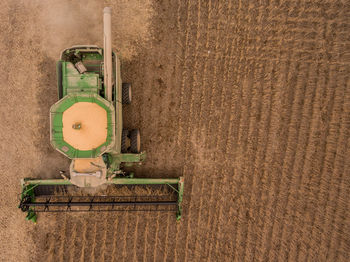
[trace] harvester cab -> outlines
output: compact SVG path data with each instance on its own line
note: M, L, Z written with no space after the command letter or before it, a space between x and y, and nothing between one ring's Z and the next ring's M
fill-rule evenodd
M55 149L67 157L71 159L69 174L61 173L62 179L22 179L22 189L19 208L27 213L27 219L36 222L37 212L92 211L120 211L124 210L155 211L176 211L176 218L180 219L182 210L183 178L134 178L133 173L124 170L124 166L129 166L143 161L147 154L141 151L140 133L138 129L127 130L123 128L122 109L123 105L131 103L131 84L121 82L121 63L117 54L112 51L111 40L111 9L107 7L104 10L104 48L91 45L73 46L62 51L60 59L57 63L57 78L59 100L50 108L50 142ZM136 187L142 187L142 189L132 190Z

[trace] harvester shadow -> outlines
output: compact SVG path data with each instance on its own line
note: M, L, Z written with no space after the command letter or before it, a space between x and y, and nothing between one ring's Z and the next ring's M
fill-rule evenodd
M36 126L33 130L34 144L38 153L40 158L40 162L39 166L35 168L36 173L34 175L41 178L55 178L59 177L59 170L68 170L69 164L69 160L51 147L50 140L50 124L49 111L51 106L58 101L57 81L56 74L56 61L45 54L41 54L43 58L37 66L37 71L39 74L36 96L36 105L37 109L36 120Z

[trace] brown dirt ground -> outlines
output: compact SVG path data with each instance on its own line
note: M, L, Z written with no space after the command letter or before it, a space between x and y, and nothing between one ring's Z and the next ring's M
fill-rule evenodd
M1 261L267 261L348 261L350 254L350 216L349 212L350 186L350 79L350 1L213 1L98 1L18 1L0 1L0 84L1 143L0 244ZM55 64L61 49L79 43L102 45L102 9L106 4L113 7L113 46L123 53L123 78L133 83L134 103L125 108L125 126L141 128L143 138L143 147L148 153L148 161L136 170L139 176L164 177L185 176L184 214L182 222L176 223L172 213L142 213L41 215L37 225L24 221L24 215L16 208L20 177L55 177L60 169L68 167L69 161L49 146L49 108L57 98Z

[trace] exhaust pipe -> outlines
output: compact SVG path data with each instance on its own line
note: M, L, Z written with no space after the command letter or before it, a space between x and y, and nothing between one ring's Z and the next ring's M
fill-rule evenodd
M107 96L107 100L112 101L112 57L111 36L111 8L109 7L105 7L103 13L104 11L103 21L104 19L104 83Z

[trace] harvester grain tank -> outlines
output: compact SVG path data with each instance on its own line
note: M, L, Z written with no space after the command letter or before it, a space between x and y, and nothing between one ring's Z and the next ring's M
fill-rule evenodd
M59 100L50 108L50 142L55 149L70 159L69 174L61 173L62 179L34 179L24 178L21 182L22 189L19 208L27 214L27 220L36 221L38 212L64 212L75 211L79 212L96 211L146 210L163 211L174 210L179 221L182 212L183 178L135 178L133 173L125 170L125 167L145 161L146 153L141 151L140 138L140 132L136 129L128 130L123 127L122 111L123 105L131 104L131 84L122 82L121 75L121 64L118 54L112 51L111 36L111 9L107 7L104 10L104 48L91 45L81 45L68 48L62 51L60 59L57 63L58 94ZM119 195L118 191L123 186L131 187L144 186L144 192L152 192L147 195ZM152 194L157 186L165 187L167 195Z

